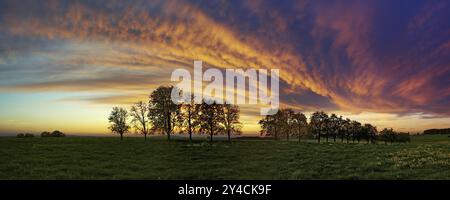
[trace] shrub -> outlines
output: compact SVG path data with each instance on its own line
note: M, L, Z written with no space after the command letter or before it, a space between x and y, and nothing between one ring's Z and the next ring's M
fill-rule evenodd
M410 135L409 133L405 133L401 132L401 133L396 134L396 137L394 141L402 143L409 143L410 141Z
M47 131L45 131L41 133L41 137L65 137L65 134L63 132L56 130L52 132L51 133Z
M34 137L34 134L28 133L27 134L26 132L25 137L28 138Z
M29 138L34 137L34 134L28 133L19 133L18 135L17 133L17 138Z
M53 137L65 137L65 134L57 130L54 131L50 134L52 138Z
M50 133L51 132L45 131L41 133L41 137L50 137L51 136Z
M450 128L446 128L448 129L429 129L424 131L423 134L427 135L440 134L450 134Z

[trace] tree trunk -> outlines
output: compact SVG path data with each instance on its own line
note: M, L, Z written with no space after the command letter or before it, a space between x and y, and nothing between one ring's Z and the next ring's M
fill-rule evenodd
M318 143L320 143L321 135L319 132L318 137Z
M188 130L189 128L188 132L189 130L188 134L189 132L189 141L192 142L192 128L191 123L189 120L189 125Z
M120 136L122 142L123 140L123 133L120 133Z
M210 132L210 142L213 142L213 129L211 125Z
M144 133L144 137L146 141L147 139L147 133Z
M230 130L227 131L228 137L228 141L231 142L231 135Z
M191 120L192 122L191 115L191 107L189 107L188 112L188 121L189 137L189 141L192 142L192 124Z
M170 114L171 116L170 112L165 113L167 114L167 131L168 139L170 142L171 137L170 139L171 125L171 120L170 116L171 118Z

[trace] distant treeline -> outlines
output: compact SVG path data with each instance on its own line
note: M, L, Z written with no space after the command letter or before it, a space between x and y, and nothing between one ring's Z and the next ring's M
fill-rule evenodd
M342 142L352 142L364 140L368 143L375 143L376 141L391 142L410 142L410 133L397 132L390 128L385 128L379 132L376 127L368 123L364 124L348 118L344 119L342 116L338 116L334 113L330 115L322 111L314 112L311 116L309 122L304 114L300 112L296 112L289 108L279 110L273 115L268 115L259 121L262 129L261 131L261 135L274 137L274 139L278 139L281 137L285 137L287 141L292 137L296 137L300 141L302 137L307 137L316 139L320 143L324 138L328 143L330 138L335 143L338 139Z
M52 132L45 131L40 134L42 138L43 137L65 137L65 134L63 132L56 130ZM34 134L30 133L21 133L17 134L17 137L20 138L30 138L34 137Z
M450 128L446 128L448 129L429 129L424 131L423 134L427 135L442 134L450 134Z

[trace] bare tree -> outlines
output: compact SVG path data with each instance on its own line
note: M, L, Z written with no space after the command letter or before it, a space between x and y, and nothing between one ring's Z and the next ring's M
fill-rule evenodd
M140 134L144 135L145 141L147 138L147 134L149 134L151 129L150 121L148 118L148 113L149 109L147 104L141 101L139 101L131 106L130 112L130 116L133 117L131 121L136 132L140 133Z
M125 108L114 107L108 119L110 124L109 128L113 133L117 133L121 135L120 136L121 140L123 140L123 134L128 132L130 128L130 127L127 123L128 114Z
M213 103L209 104L204 101L203 101L201 105L201 109L200 120L202 129L210 135L210 139L211 143L213 141L213 137L214 135L222 133L223 129L223 128L220 123L223 122L223 112L222 105L218 104L214 101Z
M231 134L240 134L241 132L242 124L239 122L240 114L239 106L226 103L223 106L223 121L224 129L227 134L228 138L228 141L231 142Z
M191 100L186 103L182 104L181 109L181 117L180 119L183 126L186 127L187 131L189 135L189 141L192 142L192 135L199 125L200 125L199 120L199 114L201 106L199 104L195 104L194 97L196 97L192 94L190 95L190 99Z

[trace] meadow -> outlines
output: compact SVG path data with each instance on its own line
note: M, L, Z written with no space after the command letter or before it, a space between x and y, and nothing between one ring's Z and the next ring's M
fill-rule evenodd
M300 143L296 141L281 141L250 139L236 139L231 143L223 141L210 143L205 140L197 140L192 143L185 141L167 141L162 137L152 137L145 141L140 137L126 137L122 142L116 137L17 138L9 137L0 138L0 179L196 179L314 179L450 179L450 138L446 135L427 135L423 136L413 136L410 143L380 144L352 143L324 143L318 144L313 141L305 141Z

